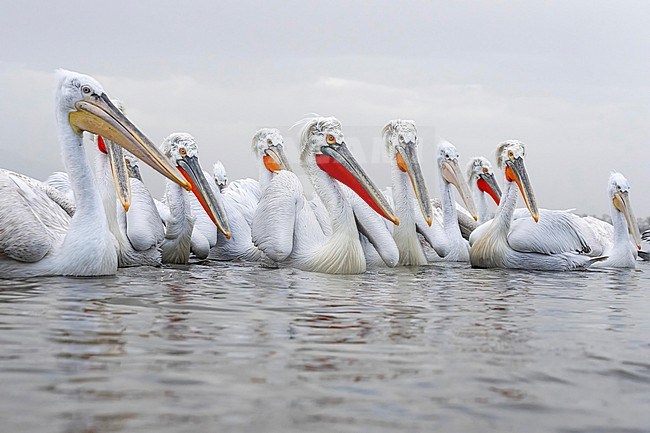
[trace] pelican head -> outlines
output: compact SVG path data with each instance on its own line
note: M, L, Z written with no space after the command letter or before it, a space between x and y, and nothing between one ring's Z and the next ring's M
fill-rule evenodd
M469 191L469 187L463 175L459 165L459 154L455 146L447 141L443 141L438 145L437 152L437 164L444 183L454 185L459 193L467 209L474 219L478 220L476 207L472 197Z
M620 173L616 172L612 172L609 178L608 187L608 192L616 211L621 212L626 220L628 229L638 250L642 250L640 243L641 237L636 219L630 202L629 195L630 186L628 180Z
M217 199L208 183L199 163L198 156L198 148L194 137L187 133L173 133L164 140L161 146L161 150L169 159L175 163L180 171L191 185L191 189L207 213L220 231L228 238L230 238L230 229L226 215L221 204Z
M467 166L467 173L468 183L471 185L475 183L478 189L484 193L488 194L493 199L497 206L500 204L501 195L501 191L496 179L490 163L486 158L478 156L471 159Z
M539 212L536 200L525 166L524 161L526 150L525 144L518 140L508 140L499 144L496 153L497 164L500 169L505 170L505 182L515 182L517 185L528 209L536 223L539 219Z
M58 70L58 82L56 94L57 109L57 117L60 121L67 120L73 132L81 136L84 131L101 136L130 151L160 173L189 190L190 185L155 146L111 101L99 82L89 76L65 70Z
M387 123L382 130L382 134L387 153L392 163L401 171L407 173L411 181L414 192L422 213L428 225L432 224L433 213L429 195L418 159L417 154L419 140L417 136L417 129L414 121L410 120L402 120L396 119Z
M301 150L301 162L309 173L314 164L333 178L348 186L374 210L380 215L397 225L399 221L383 195L370 179L353 156L346 145L340 121L333 117L314 117L300 121L303 125L300 142Z
M226 187L228 182L226 170L224 166L221 161L217 161L213 167L213 174L214 180L216 184L221 192Z
M284 149L284 140L279 130L274 128L262 128L255 133L252 139L252 150L263 162L267 170L273 173L283 170L291 171Z

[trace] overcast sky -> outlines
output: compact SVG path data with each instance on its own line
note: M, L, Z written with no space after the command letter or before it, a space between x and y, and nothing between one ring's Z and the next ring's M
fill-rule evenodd
M480 2L458 1L404 2L400 1L184 2L113 0L109 2L23 0L3 3L0 15L0 125L2 132L0 165L41 179L63 167L56 138L53 111L54 69L61 67L86 73L100 80L109 96L124 100L129 118L157 144L171 132L186 131L197 137L202 165L209 171L218 158L223 162L231 179L257 176L257 167L250 150L250 138L259 127L278 127L285 136L290 161L298 172L297 130L288 128L308 112L339 117L350 148L380 187L388 186L390 176L379 134L384 124L395 117L416 120L421 142L420 157L432 197L439 196L434 150L438 140L447 139L458 147L463 168L470 156L483 155L493 161L497 143L514 137L528 144L527 166L540 206L600 214L609 212L606 184L610 170L620 170L632 183L631 199L638 217L650 215L650 196L646 188L650 155L650 1L500 1ZM163 179L148 171L145 180L157 196L162 192Z

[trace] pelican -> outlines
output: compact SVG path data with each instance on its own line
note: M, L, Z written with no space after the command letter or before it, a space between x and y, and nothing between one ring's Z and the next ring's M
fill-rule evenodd
M192 212L188 193L173 183L167 182L164 200L167 209L162 208L160 213L165 223L165 238L161 244L162 258L163 263L186 264L189 260L191 245L193 250L205 253L205 258L209 249L207 238L199 239L200 245L194 244L193 231L195 216ZM167 158L177 165L179 169L189 182L193 193L204 211L210 218L213 224L228 238L230 237L229 225L223 209L200 166L198 159L198 148L194 137L187 133L172 133L162 142L161 149Z
M228 180L226 171L224 166L221 161L217 161L213 167L213 173L214 181L218 188L220 192L223 192L224 188L226 188L228 184Z
M332 117L316 117L305 120L300 139L301 153L301 164L314 188L316 194L326 210L327 222L322 226L314 209L304 196L302 186L294 173L284 170L277 173L263 194L254 216L252 229L253 241L264 254L265 258L280 266L287 266L314 272L341 274L363 273L366 269L366 261L360 240L357 225L360 216L356 215L337 180L346 185L362 198L374 211L395 224L400 223L383 195L370 180L349 151L345 142L340 121ZM393 266L397 263L398 252L395 247L391 261ZM369 233L371 242L375 233ZM383 248L379 245L380 255Z
M500 204L501 190L497 182L490 162L484 157L479 156L471 159L468 164L466 169L467 173L468 183L472 192L473 200L477 206L478 216L478 223L482 224L494 217L494 212L490 212L487 195L491 198L497 206Z
M438 221L433 219L433 212L432 205L417 156L418 144L417 128L414 121L397 119L387 123L382 130L382 135L385 148L390 160L392 187L384 193L393 206L400 222L399 226L386 225L387 229L392 231L392 236L399 251L399 265L414 266L424 265L428 263L426 255L418 237L418 231L424 235L426 239L439 255L443 256L448 253L447 243L442 232L442 227ZM364 241L364 247L367 259L373 258L371 262L381 264L380 260L374 259L374 254ZM359 201L353 197L352 202Z
M93 139L99 151L95 159L95 175L110 232L115 238L118 257L118 267L145 266L158 266L161 262L161 256L158 247L164 236L164 228L150 195L142 183L137 164L137 158L111 141L95 135ZM67 172L54 172L45 182L55 187L74 200ZM114 106L124 114L124 105L120 100L110 99Z
M75 211L72 217L56 202L35 185L41 182L22 177L6 170L0 171L0 194L3 198L0 202L0 277L16 277L50 275L92 276L115 274L118 262L115 241L109 230L101 200L91 168L86 159L82 136L83 131L101 135L132 152L159 172L183 187L190 188L189 184L146 137L112 104L99 82L89 76L59 69L55 96L57 129L62 150L63 160L75 198Z
M462 218L458 215L457 206L453 196L452 185L456 188L462 199L472 220L475 221L477 218L475 205L459 165L459 154L455 146L444 140L437 146L437 163L439 174L439 182L441 193L441 216L443 231L443 239L437 234L431 235L431 228L421 227L426 236L431 236L436 242L446 244L448 253L442 257L446 261L469 261L469 245L467 241L462 235L459 223Z
M262 193L268 186L276 174L282 170L291 171L284 149L284 140L280 131L274 128L261 128L253 135L251 147L258 164L258 180L250 179L243 179L235 180L222 190L222 199L231 227L232 238L227 243L222 239L223 235L219 235L219 239L211 255L216 260L237 260L256 261L261 258L261 251L253 244L251 229L254 214L256 210Z
M499 145L496 152L497 166L505 172L504 192L494 218L477 228L470 237L470 259L473 267L488 268L507 268L541 270L568 270L585 269L603 257L591 257L587 255L593 248L594 243L585 236L585 231L579 229L580 218L568 212L562 211L544 211L541 219L535 196L524 164L525 152L525 144L517 140L508 140ZM525 218L513 219L517 198L518 190L521 194L532 219Z
M638 252L641 248L641 237L636 219L629 198L630 185L626 178L619 172L611 172L608 182L608 194L610 201L610 213L612 220L612 226L592 217L589 221L592 229L597 229L603 225L607 226L605 232L609 234L611 228L611 236L600 238L604 243L604 254L608 257L604 260L594 263L593 267L631 268L635 268ZM631 237L633 242L629 242Z

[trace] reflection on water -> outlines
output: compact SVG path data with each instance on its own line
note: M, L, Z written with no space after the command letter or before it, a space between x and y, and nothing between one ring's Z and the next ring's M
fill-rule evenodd
M207 262L184 267L124 269L116 277L93 279L48 278L0 282L0 404L4 431L118 432L239 431L540 431L578 432L609 431L642 432L650 425L650 267L641 262L637 271L594 271L563 274L471 269L464 265L439 263L428 267L378 270L359 276L329 276L290 270L269 270L250 265Z

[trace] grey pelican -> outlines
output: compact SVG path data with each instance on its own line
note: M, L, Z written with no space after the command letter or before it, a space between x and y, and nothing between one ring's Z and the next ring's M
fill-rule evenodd
M535 196L524 164L525 154L525 145L517 140L508 140L499 145L496 152L497 165L505 174L504 192L494 219L485 223L475 230L470 237L470 258L472 266L483 268L507 268L541 270L566 270L585 269L595 262L603 259L603 257L591 257L586 254L592 252L594 243L585 236L585 231L578 229L579 217L564 211L544 211L541 219ZM532 218L518 218L513 220L518 192L522 195L528 211Z
M493 200L497 207L500 204L501 190L497 182L490 162L484 157L479 156L470 159L466 169L468 181L474 201L477 206L478 218L478 223L482 224L494 217L494 212L490 210L488 196Z
M189 184L149 140L113 105L100 84L89 76L59 69L55 98L57 128L64 162L75 201L75 211L72 217L55 201L33 184L41 183L34 180L26 180L6 170L0 171L0 195L4 196L0 204L0 277L13 277L48 275L95 276L115 274L118 262L114 238L109 230L101 200L91 168L86 159L82 136L83 131L101 135L129 150L155 169L181 186L190 188Z
M362 198L374 211L395 224L400 223L383 195L370 180L350 152L345 142L340 121L332 117L315 117L305 120L300 139L301 164L305 171L326 211L326 221L319 222L319 218L311 205L304 196L302 186L294 173L284 170L277 173L263 193L254 216L252 229L253 241L269 260L275 264L315 272L339 274L363 273L366 269L366 262L357 227L358 218L338 181L346 185ZM392 266L397 263L398 255L394 254ZM369 232L371 241L373 234Z
M184 264L188 263L191 249L201 258L204 252L206 258L209 247L206 240L200 245L193 245L193 231L195 216L192 212L189 194L172 183L167 182L164 200L164 206L158 204L160 214L165 224L165 238L161 245L163 263ZM200 166L198 159L198 148L194 137L187 133L172 133L162 143L161 150L179 169L188 180L191 185L191 189L204 211L210 218L213 224L229 239L230 230L227 218L220 202L215 196L214 191L210 186L207 178Z

